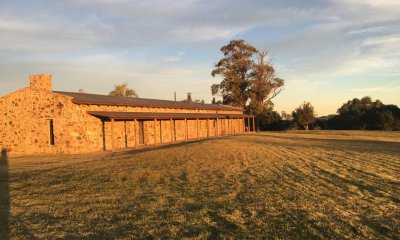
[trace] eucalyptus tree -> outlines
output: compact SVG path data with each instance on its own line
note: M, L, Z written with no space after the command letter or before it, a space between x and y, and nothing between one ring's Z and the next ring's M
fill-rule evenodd
M135 98L139 97L137 93L134 89L129 88L127 83L122 83L124 84L115 85L113 90L109 93L109 96L118 96L131 97Z

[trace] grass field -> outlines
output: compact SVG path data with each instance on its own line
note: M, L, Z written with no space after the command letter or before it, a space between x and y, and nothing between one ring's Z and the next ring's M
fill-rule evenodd
M229 137L136 151L65 156L1 158L1 193L2 209L0 218L3 238L16 239L216 239L400 239L400 132L323 131L297 132L269 132Z

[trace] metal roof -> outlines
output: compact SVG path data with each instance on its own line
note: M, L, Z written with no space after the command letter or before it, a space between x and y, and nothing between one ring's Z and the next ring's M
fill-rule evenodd
M179 102L165 100L151 99L139 98L123 97L102 95L94 94L80 93L70 92L54 91L54 93L60 94L72 97L72 102L76 104L98 105L121 106L143 107L164 108L187 109L217 110L234 111L243 111L243 109L241 108L223 105L207 104Z
M192 113L170 113L148 112L118 112L96 111L88 111L87 113L93 116L104 119L124 120L143 119L201 119L205 119L209 118L213 119L220 118L218 119L231 118L239 118L252 117L254 116L243 114L214 114Z

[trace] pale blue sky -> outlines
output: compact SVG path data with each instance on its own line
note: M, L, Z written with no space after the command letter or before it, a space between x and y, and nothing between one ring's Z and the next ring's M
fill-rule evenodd
M53 75L54 89L68 91L83 89L87 92L106 94L118 83L126 82L145 98L173 99L173 94L176 90L179 99L183 99L188 91L196 98L211 102L210 86L221 79L211 77L213 66L222 56L218 49L233 39L243 39L257 48L269 51L279 77L286 79L285 89L274 101L276 110L290 112L304 101L309 101L314 105L319 116L334 113L346 100L367 96L400 106L400 0L366 0L236 1L224 0L204 1L196 0L182 1L170 0L146 1L112 0L66 0L62 1L16 0L1 0L0 5L0 96L26 86L28 75L36 73L48 73Z

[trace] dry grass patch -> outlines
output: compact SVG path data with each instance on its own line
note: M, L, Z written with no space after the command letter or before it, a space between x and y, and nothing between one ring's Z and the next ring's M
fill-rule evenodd
M10 206L8 227L10 239L157 239L161 238L184 239L235 239L239 238L260 239L400 239L400 133L393 132L322 131L298 132L263 133L231 137L138 151L67 156L26 157L8 159L7 176Z

